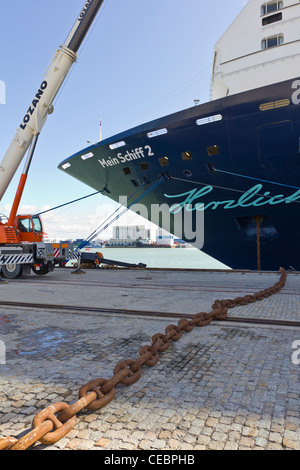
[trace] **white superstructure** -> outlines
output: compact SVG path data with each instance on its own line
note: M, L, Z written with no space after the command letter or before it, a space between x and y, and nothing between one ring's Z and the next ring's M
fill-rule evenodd
M263 0L250 0L241 12L215 45L210 99L214 100L226 96L276 83L299 76L300 72L300 0L288 0L263 2Z

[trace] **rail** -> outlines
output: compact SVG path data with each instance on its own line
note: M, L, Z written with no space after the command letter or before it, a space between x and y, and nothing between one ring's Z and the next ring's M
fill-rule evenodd
M100 314L106 314L115 316L117 315L149 317L154 318L163 318L186 319L190 318L191 314L172 312L167 312L151 310L148 311L144 310L136 310L115 308L97 307L77 306L57 304L34 303L24 302L0 301L0 306L14 308L22 308L60 311L73 313ZM237 323L255 325L275 326L296 328L300 328L300 321L286 320L279 320L271 318L260 318L244 317L228 316L225 322L232 323Z

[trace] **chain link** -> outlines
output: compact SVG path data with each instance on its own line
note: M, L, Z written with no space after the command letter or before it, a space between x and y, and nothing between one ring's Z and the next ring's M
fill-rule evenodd
M14 438L8 437L6 438L1 438L0 441L0 451L3 450L7 450L11 448L12 446L18 442L18 440Z
M260 301L277 293L283 288L286 282L287 275L284 269L280 268L281 278L274 286L261 291L255 294L233 299L215 300L210 313L201 312L192 316L191 320L180 319L177 325L169 325L165 330L165 334L158 333L151 337L151 345L146 345L140 348L137 360L125 360L116 365L114 369L114 375L109 380L102 378L91 381L79 390L79 399L71 405L60 402L49 406L36 415L32 423L32 431L19 439L11 437L0 439L0 450L25 450L32 446L38 441L48 445L53 445L69 433L74 427L76 423L76 415L84 409L93 410L99 410L111 402L115 396L115 387L119 384L130 386L139 380L142 374L142 366L154 367L159 360L159 353L165 352L170 346L170 341L180 341L184 331L189 334L195 327L205 327L213 321L226 321L228 314L228 310L238 306Z

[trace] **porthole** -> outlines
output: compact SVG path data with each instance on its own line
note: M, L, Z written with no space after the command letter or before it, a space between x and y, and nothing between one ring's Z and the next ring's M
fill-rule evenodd
M141 163L140 164L140 168L144 171L149 169L149 167L147 163L145 162Z
M192 158L192 153L188 151L186 152L184 152L181 154L183 162L184 161L188 161L192 160L193 156Z
M209 156L213 156L218 155L220 154L218 145L213 145L215 146L211 146L207 148L207 152Z
M184 170L183 173L184 176L189 178L192 177L192 171L190 170Z
M164 156L166 157L161 157L159 160L160 165L163 166L167 166L169 165L169 161L168 157Z

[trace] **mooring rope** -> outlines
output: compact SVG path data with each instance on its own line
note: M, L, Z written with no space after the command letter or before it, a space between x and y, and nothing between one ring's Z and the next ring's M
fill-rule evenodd
M76 199L66 203L60 205L47 210L43 211L34 215L38 216L50 212L68 205L75 203L93 196L98 194L102 194L106 191L105 190L101 190L90 194L86 196Z
M298 187L281 183L258 178L245 175L243 175L227 171L218 169L213 167L212 171L215 172L222 173L238 177L243 178L249 179L257 181L275 185L281 186L294 189L300 190L300 187Z
M169 178L164 177L152 185L149 189L135 200L126 207L122 205L110 216L85 240L78 246L77 250L81 250L97 236L104 231L127 212L129 211L132 206L136 204L144 198L165 181ZM122 212L118 214L111 220L107 224L106 222L123 207L124 208ZM127 200L129 201L134 195L138 193L141 188L145 185L145 183ZM106 223L106 224L105 226L102 225Z
M210 186L215 189L219 189L234 192L241 194L245 194L249 192L248 191L240 190L237 189L224 186L215 185L208 182L205 183L189 179L185 179L172 176L171 176L170 180L178 181L201 186L206 187L206 186ZM266 194L258 193L255 195L268 199L272 200L274 196L270 196ZM300 204L300 201L292 200L291 203L293 203Z

